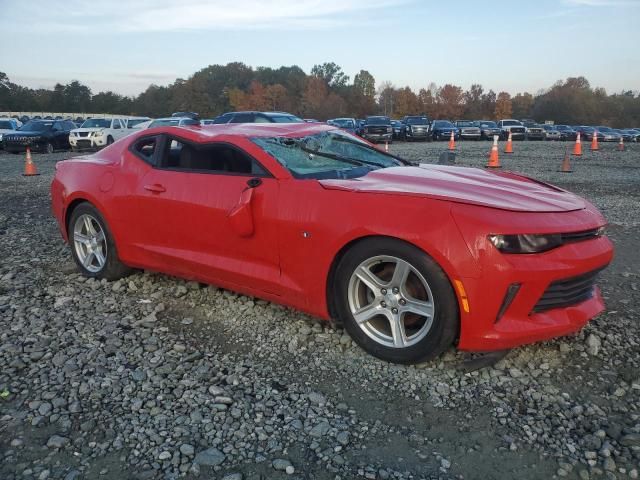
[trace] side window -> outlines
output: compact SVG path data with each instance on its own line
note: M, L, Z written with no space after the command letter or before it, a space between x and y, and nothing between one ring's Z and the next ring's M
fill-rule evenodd
M113 129L121 129L121 124L119 119L113 119L112 126Z
M147 137L138 140L131 148L136 155L147 163L155 166L155 159L154 155L158 142L158 137Z
M267 172L259 163L247 154L237 148L224 144L193 145L179 140L166 141L167 148L163 157L162 166L166 168L202 172L258 176L266 176Z
M270 119L265 116L261 115L256 115L254 121L254 123L272 123Z
M56 121L53 126L53 129L59 131L64 131L65 129L62 123L63 122Z
M254 119L254 114L250 113L239 113L235 115L234 116L230 123L253 123Z

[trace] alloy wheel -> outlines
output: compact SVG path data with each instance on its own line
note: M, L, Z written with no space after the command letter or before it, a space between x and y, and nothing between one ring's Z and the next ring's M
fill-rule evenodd
M75 252L80 262L85 269L93 274L99 272L104 268L107 257L107 244L105 234L101 225L96 218L88 214L82 214L76 220L73 229L73 239Z
M350 310L356 323L366 335L381 345L394 348L405 348L416 344L428 334L433 323L435 312L435 304L431 289L425 278L415 267L405 260L392 256L376 256L363 261L354 271L348 283L348 301Z

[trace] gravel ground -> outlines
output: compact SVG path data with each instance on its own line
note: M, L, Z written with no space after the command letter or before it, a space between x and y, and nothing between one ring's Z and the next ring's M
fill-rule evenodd
M113 283L90 281L78 275L50 214L48 189L55 162L70 154L33 155L42 176L22 178L23 156L0 153L0 479L274 479L571 478L637 478L640 465L640 330L638 322L640 204L640 144L621 154L610 144L573 162L574 173L557 173L567 144L515 142L513 156L500 155L504 167L576 191L600 207L611 223L609 234L616 246L616 259L600 280L609 310L575 336L516 349L493 366L469 373L461 367L468 355L452 350L433 362L411 367L387 364L362 353L345 333L298 312L212 287L143 271ZM443 143L393 143L391 151L414 161L434 161L447 144ZM479 166L485 164L490 142L459 142L457 164Z

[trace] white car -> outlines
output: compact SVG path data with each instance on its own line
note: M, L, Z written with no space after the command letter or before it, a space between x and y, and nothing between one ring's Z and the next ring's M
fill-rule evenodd
M71 146L72 150L89 149L100 149L127 135L131 131L127 131L125 119L116 118L108 119L101 119L93 118L85 121L80 128L72 130L69 137L69 142Z
M0 145L2 145L2 139L4 134L15 133L17 129L20 125L18 121L12 118L6 118L2 117L4 118L0 118Z
M165 118L160 118L153 120L147 128L152 128L160 126L179 126L196 125L200 125L200 121L190 117L167 117Z

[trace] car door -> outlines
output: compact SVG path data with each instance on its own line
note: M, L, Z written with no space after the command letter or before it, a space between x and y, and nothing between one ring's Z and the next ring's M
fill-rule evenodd
M66 147L64 140L65 133L68 137L69 133L65 129L62 121L57 121L53 123L52 132L52 140L51 142L54 146L54 148L59 149Z
M241 290L245 287L278 295L279 290L280 270L277 243L277 213L278 182L258 162L241 149L231 144L217 143L199 145L178 137L162 136L157 167L148 169L140 178L135 193L135 221L138 225L138 243L158 270Z
M114 119L113 118L111 127L112 129L112 135L114 139L114 140L118 140L124 136L124 129L123 125L120 120L121 119Z

